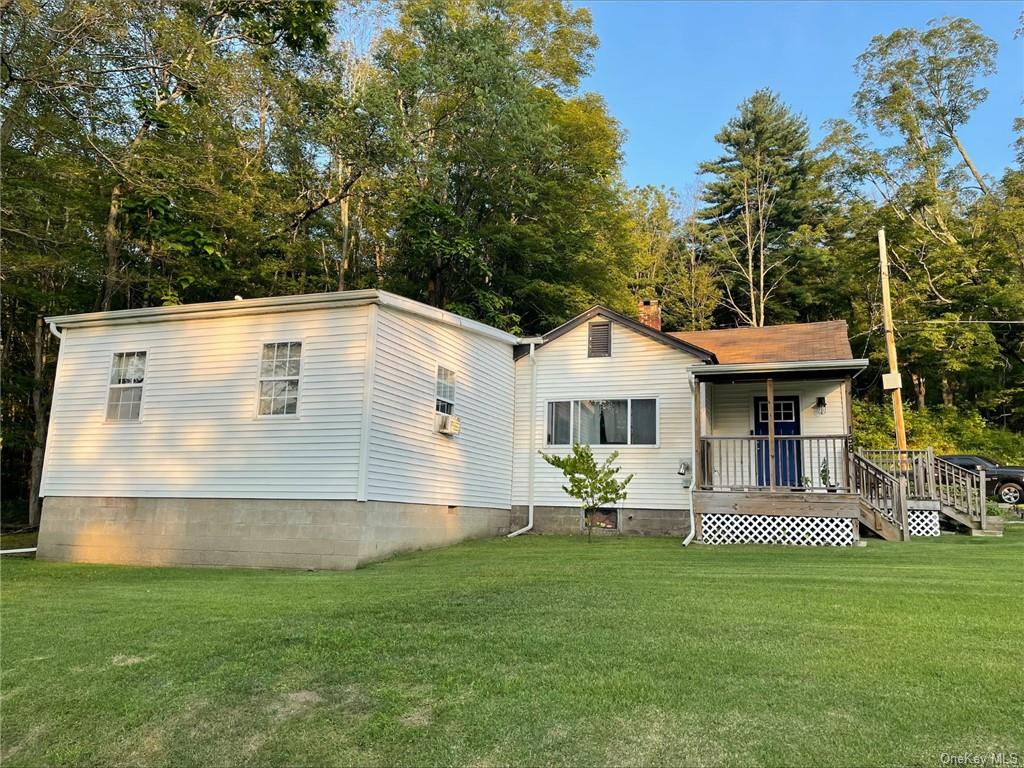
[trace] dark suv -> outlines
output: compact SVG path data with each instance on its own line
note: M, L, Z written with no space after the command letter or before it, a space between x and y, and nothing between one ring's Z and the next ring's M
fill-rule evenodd
M939 457L949 462L973 471L983 468L986 474L986 491L988 496L1004 503L1015 505L1019 504L1024 496L1024 467L1018 466L1002 466L984 457L973 455L949 455Z

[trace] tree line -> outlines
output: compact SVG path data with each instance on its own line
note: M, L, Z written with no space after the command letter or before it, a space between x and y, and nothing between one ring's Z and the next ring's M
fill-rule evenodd
M987 95L981 80L995 72L996 44L967 18L878 34L854 64L860 80L848 118L829 123L825 140L813 144L807 120L770 89L753 93L716 135L721 155L703 163L694 189L629 188L622 179L623 131L599 96L580 89L598 43L588 11L559 0L0 0L2 19L2 280L3 471L11 499L38 487L57 345L39 318L51 314L377 286L523 334L548 330L597 302L634 315L638 298L660 298L667 329L687 329L848 318L856 353L882 360L875 230L884 225L890 238L899 353L917 406L968 405L992 420L1024 430L1024 327L999 322L1024 319L1024 138L1018 141L1017 165L995 178L978 170L960 132ZM877 398L877 382L865 375L861 393Z

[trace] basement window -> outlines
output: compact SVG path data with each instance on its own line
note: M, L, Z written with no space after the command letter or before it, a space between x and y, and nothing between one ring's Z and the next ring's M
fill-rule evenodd
M259 400L259 416L269 416L296 415L299 395L300 368L301 362L301 342L277 342L264 344L261 358Z
M590 512L587 516L589 520L590 527L597 529L618 530L618 510L614 508L598 508Z
M107 421L140 421L141 407L146 365L146 351L115 353L111 370L106 415Z

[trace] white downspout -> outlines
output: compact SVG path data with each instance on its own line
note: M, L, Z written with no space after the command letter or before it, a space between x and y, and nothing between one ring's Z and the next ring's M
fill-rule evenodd
M48 325L50 333L55 336L58 340L63 341L63 332L59 331L55 323L51 321Z
M691 543L695 535L694 490L697 473L697 468L695 463L696 453L696 442L699 438L696 434L696 428L695 409L701 407L701 403L695 402L693 396L695 387L693 373L689 372L688 377L692 406L690 410L690 428L694 449L691 453L691 478L687 489L689 504L689 532L682 542L682 546L686 547Z
M535 342L531 341L529 354L531 369L529 420L528 459L528 520L525 526L509 534L508 538L515 537L532 529L534 524L534 478L535 458L534 454L536 426L536 381L537 377L535 351Z

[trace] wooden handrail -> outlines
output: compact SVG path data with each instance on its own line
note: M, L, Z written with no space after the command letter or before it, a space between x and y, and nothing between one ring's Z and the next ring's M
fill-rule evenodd
M977 473L935 456L933 463L935 478L936 495L942 503L984 524L987 502L984 473Z
M855 452L852 461L854 472L854 489L868 505L900 530L904 540L908 537L907 519L908 515L907 500L907 484L904 478L898 479L880 466L874 463L860 452Z

